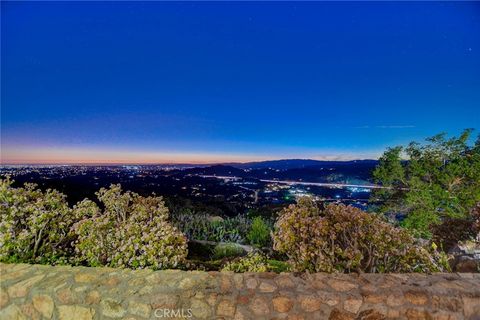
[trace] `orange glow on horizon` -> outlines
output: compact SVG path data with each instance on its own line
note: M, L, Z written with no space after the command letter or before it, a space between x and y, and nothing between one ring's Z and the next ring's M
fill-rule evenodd
M4 164L127 164L131 163L140 164L163 164L186 163L196 164L255 161L269 160L270 158L249 155L231 154L186 153L164 152L142 152L123 151L115 150L111 151L89 150L67 149L36 149L32 150L14 150L2 152L1 163Z
M228 153L224 152L214 153L190 153L170 152L166 151L162 152L157 152L113 150L80 149L62 148L29 148L28 150L22 149L7 149L3 148L0 158L0 163L4 165L13 164L52 164L56 165L65 164L145 164L173 164L177 163L196 164L206 164L236 162L244 162L274 160L292 158L298 158L324 160L347 160L373 158L366 155L347 155L339 153L319 156L311 155L305 155L303 156L288 154L265 156L250 154Z

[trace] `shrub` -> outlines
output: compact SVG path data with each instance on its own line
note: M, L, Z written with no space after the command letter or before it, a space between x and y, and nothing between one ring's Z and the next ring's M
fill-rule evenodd
M271 260L267 260L268 266L268 270L271 271L278 273L291 271L291 267L289 263L284 261L275 260L269 259Z
M475 235L475 241L479 243L480 243L480 202L478 202L475 207L471 210L471 218L473 222L473 228Z
M250 244L259 247L264 247L268 245L270 241L270 229L266 222L260 217L255 217L252 222L250 231L247 235L247 238Z
M71 242L73 238L69 230L79 217L73 214L66 201L65 196L57 191L49 189L44 192L36 188L35 184L25 184L24 188L14 188L10 185L14 182L8 178L0 181L0 260L5 261L35 263L65 263L72 252Z
M212 219L212 217L206 214L191 212L186 213L179 213L172 217L173 224L186 235L189 239L213 241L218 242L226 242L245 243L246 236L251 224L250 220L244 215L240 215L233 217L229 217L221 219Z
M393 227L374 214L369 214L359 209L349 206L330 204L322 211L311 199L302 198L297 205L291 205L285 209L275 225L276 229L274 233L274 249L288 256L295 271L332 272L412 272L416 271L421 272L441 271L448 268L444 257L436 252L431 253L426 249L415 244L414 239L406 230Z
M235 244L231 243L223 243L216 245L213 251L212 259L217 260L230 257L235 257L243 255L245 251L242 248Z
M470 218L445 218L440 224L432 226L432 232L433 236L432 238L433 242L439 244L442 249L447 252L451 250L460 241L470 240L475 238L476 232L473 219L469 217Z
M463 242L472 240L478 243L480 242L480 203L478 203L470 210L470 214L466 217L458 218L452 218L448 217L443 219L442 222L431 227L431 231L433 236L432 239L435 243L439 244L444 251L448 252L460 242Z
M78 238L75 242L75 249L78 256L77 261L93 266L104 265L115 267L142 268L150 267L156 269L175 267L185 259L187 252L186 237L168 222L168 211L161 197L144 197L132 192L122 192L120 185L111 185L109 189L102 188L97 194L98 199L104 206L103 213L94 202L86 200L75 206L74 211L89 217L75 224L74 231Z
M264 272L268 271L267 260L265 256L258 252L251 252L246 256L238 259L228 263L223 267L222 271L232 271L241 273L242 272Z

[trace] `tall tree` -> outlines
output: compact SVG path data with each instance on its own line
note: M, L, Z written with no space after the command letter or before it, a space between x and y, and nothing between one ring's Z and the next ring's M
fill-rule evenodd
M386 150L373 174L375 181L389 188L377 190L372 196L375 201L381 200L380 210L385 213L402 213L407 216L402 222L403 226L411 230L418 236L431 237L430 229L431 225L439 223L444 217L467 217L471 211L480 200L480 136L473 145L469 142L473 129L466 129L457 137L447 138L444 133L428 138L424 145L413 141L407 147L400 146Z

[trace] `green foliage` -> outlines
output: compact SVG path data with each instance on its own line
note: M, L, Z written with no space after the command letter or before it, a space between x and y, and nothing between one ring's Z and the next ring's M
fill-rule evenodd
M132 192L122 192L121 185L111 185L109 189L102 188L97 194L98 200L103 204L104 210L100 210L93 202L86 200L76 205L73 211L83 213L88 212L89 218L77 222L73 229L78 238L75 242L75 247L78 262L82 262L92 266L104 265L114 267L143 268L163 269L173 267L183 262L187 254L187 246L185 236L168 222L168 211L161 197L144 197Z
M275 260L269 259L268 261L267 259L268 266L268 270L274 272L278 273L285 272L289 272L291 271L291 267L289 263L284 261Z
M252 222L250 231L248 232L247 237L250 244L257 247L263 247L267 246L270 242L270 229L269 225L265 222L263 218L259 217L255 217Z
M251 252L246 256L230 262L225 265L222 271L231 271L240 273L243 272L264 272L268 271L267 261L266 257L262 254L258 252Z
M380 159L379 165L373 173L375 181L390 189L378 189L372 196L373 201L379 200L384 204L378 209L386 213L403 213L407 215L401 225L410 230L418 237L430 238L432 225L437 224L447 217L454 218L465 218L476 204L480 202L480 137L473 146L468 144L472 130L465 130L460 136L447 139L443 133L427 139L427 144L421 145L415 142L410 143L407 147L397 147L388 149ZM408 161L403 161L400 156L404 153Z
M182 212L172 217L173 224L186 235L189 239L215 241L216 242L224 242L245 243L247 233L250 228L251 222L245 215L240 215L233 217L229 217L225 218L215 217L205 214L193 212Z
M237 245L232 243L221 243L217 245L216 245L213 251L212 259L217 260L225 258L234 257L240 256L244 254L244 249L243 249Z
M332 272L424 272L442 271L447 268L444 257L436 252L430 252L414 243L414 238L405 230L394 227L376 215L367 213L359 209L349 206L331 204L322 210L310 199L302 197L297 205L291 205L285 209L275 225L276 229L273 236L274 242L274 249L287 255L295 271Z
M54 190L47 189L44 193L33 184L26 184L24 188L14 188L10 185L14 182L8 178L0 181L0 261L42 263L65 263L73 251L70 245L73 238L69 231L72 226L80 217L69 208L64 195Z
M138 268L151 267L156 269L174 267L185 259L187 251L186 238L168 222L168 210L160 197L142 197L137 194L129 192L122 193L120 185L113 185L108 189L101 188L97 195L104 208L103 212L94 202L86 199L71 208L67 204L64 195L54 190L40 191L31 184L26 184L24 188L11 188L12 181L8 178L0 182L0 260L10 262L55 263L82 263L92 266L104 266Z

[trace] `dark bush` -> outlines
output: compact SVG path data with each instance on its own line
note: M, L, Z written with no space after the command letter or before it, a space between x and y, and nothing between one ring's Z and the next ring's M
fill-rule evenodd
M440 248L446 252L448 252L457 245L459 241L463 241L468 240L475 238L476 230L474 224L474 220L471 218L445 218L441 223L432 227L432 241L441 247Z

